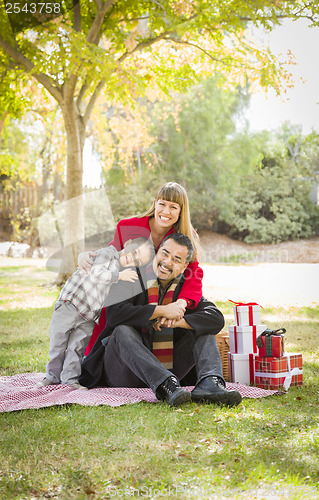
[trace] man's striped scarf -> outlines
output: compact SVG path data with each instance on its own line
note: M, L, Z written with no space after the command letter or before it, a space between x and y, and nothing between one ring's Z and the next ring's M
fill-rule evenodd
M173 328L162 328L160 331L154 330L152 341L152 352L165 368L169 369L173 368ZM173 302L173 298L174 292L180 280L180 277L175 278L170 284L163 298L159 304L159 284L152 269L148 273L147 285L148 297L148 304L165 305Z

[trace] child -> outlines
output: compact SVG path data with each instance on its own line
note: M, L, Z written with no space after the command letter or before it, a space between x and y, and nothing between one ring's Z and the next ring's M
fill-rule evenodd
M50 330L50 340L49 361L47 365L45 378L36 385L40 387L60 383L70 385L77 389L88 389L79 384L78 379L81 372L81 361L85 350L93 331L94 326L100 315L110 291L111 285L119 280L133 282L139 278L136 272L131 266L141 267L149 263L154 255L154 247L150 240L141 237L129 241L123 250L119 252L112 246L101 249L97 252L90 274L85 274L79 269L67 280L55 305Z

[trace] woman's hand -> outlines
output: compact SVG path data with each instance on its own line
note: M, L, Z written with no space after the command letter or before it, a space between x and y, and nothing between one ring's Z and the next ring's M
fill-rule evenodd
M169 319L162 317L163 318L158 318L154 321L152 325L155 331L161 331L162 326L163 327L168 328L173 328L176 322L176 320L174 319Z
M79 254L78 259L78 265L82 273L86 275L90 273L94 261L90 259L92 258L90 257L96 257L97 253L90 251L86 251L88 252L83 252Z
M119 281L126 281L133 282L137 280L138 278L137 272L133 269L131 268L127 268L119 273Z

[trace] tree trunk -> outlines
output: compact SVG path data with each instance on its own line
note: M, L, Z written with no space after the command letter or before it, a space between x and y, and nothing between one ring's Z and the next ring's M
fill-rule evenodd
M83 151L85 135L85 128L82 118L78 112L73 99L61 106L63 115L67 141L67 163L65 208L63 221L58 225L60 229L63 242L63 255L59 273L56 279L57 284L62 285L65 281L75 270L77 266L77 258L79 253L84 250L84 205L82 180L83 176Z
M8 113L6 112L4 112L0 119L0 145L1 147L2 139L2 133L4 126L6 118Z
M57 202L62 201L63 197L63 187L61 174L59 172L55 172L54 174L53 187L53 191L54 201Z

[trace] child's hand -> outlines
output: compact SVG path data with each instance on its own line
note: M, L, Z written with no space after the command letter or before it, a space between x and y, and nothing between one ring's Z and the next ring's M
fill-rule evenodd
M127 268L119 273L119 280L133 282L137 280L138 278L136 271L130 268Z
M79 254L78 261L78 265L82 273L86 275L90 273L93 264L93 260L91 260L91 257L95 257L98 253L89 251L87 252L83 252Z

